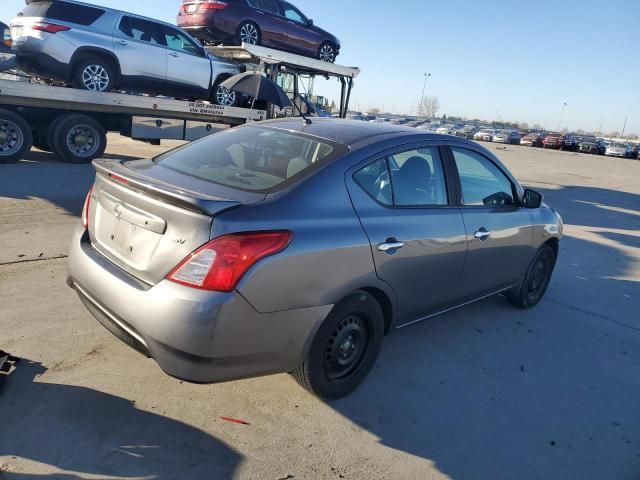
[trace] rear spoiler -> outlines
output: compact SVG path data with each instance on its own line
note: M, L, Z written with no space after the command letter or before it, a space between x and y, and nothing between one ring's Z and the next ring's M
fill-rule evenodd
M225 210L242 204L238 201L214 197L176 187L167 183L141 175L123 165L119 160L95 159L92 163L98 175L122 186L139 191L168 203L193 212L213 216Z

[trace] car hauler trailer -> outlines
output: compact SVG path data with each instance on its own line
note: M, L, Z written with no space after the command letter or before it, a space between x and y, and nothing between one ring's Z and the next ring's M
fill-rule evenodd
M341 87L341 95L338 114L340 118L346 118L355 78L360 74L360 69L356 67L348 67L282 51L244 43L240 46L206 47L211 53L219 57L229 59L239 63L244 63L247 69L260 70L274 82L278 82L278 78L283 75L290 75L294 78L293 91L294 100L299 97L300 87L300 78L305 77L314 78L318 76L325 78L335 78L339 80ZM271 107L269 116L274 115ZM306 94L311 95L311 91Z
M106 147L106 132L117 132L133 139L156 143L164 139L192 141L223 129L272 117L275 112L274 106L264 110L214 105L208 102L196 102L116 92L96 92L42 84L23 76L9 77L5 73L0 79L0 164L19 160L34 146L42 150L53 152L66 161L73 163L87 163L103 154ZM239 47L207 47L216 55L243 63L248 69L259 70L276 82L281 75L292 75L294 79L294 100L298 96L300 76L338 78L341 83L340 117L345 119L354 78L360 73L359 69L342 66L259 46L243 44Z

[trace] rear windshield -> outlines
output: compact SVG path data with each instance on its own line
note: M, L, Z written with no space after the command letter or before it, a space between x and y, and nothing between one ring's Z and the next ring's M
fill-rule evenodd
M62 21L86 26L90 25L100 18L105 12L104 10L88 6L75 4L59 0L54 1L32 2L23 9L20 16L29 17L45 17L49 19Z
M266 127L253 126L228 130L202 139L158 157L154 160L163 167L207 181L236 189L267 193L284 187L308 175L323 165L343 155L347 150L346 146L313 137Z

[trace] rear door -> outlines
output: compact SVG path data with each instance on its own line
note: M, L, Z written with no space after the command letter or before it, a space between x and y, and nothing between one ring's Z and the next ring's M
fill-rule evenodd
M250 5L256 9L256 16L259 22L259 26L262 36L262 43L267 46L284 47L287 45L286 29L286 21L282 16L278 0L248 0Z
M353 204L370 242L377 275L391 286L397 295L399 319L399 324L405 324L437 312L455 303L460 294L458 287L461 279L467 248L466 236L461 212L453 203L449 193L452 189L447 183L444 164L440 150L437 146L418 146L399 150L353 169L346 178Z
M202 99L208 99L212 73L211 62L206 51L177 29L166 26L162 26L168 51L167 60L167 87L173 96L196 97Z
M118 22L113 34L113 48L120 63L123 85L143 90L148 93L163 92L166 86L167 76L167 51L163 32L159 24L131 15L123 15Z
M461 205L468 244L468 255L464 270L463 281L460 286L468 298L475 298L498 291L517 282L523 275L533 254L533 231L531 214L529 210L518 207L516 186L495 162L480 152L465 148L451 147L451 152L460 179Z

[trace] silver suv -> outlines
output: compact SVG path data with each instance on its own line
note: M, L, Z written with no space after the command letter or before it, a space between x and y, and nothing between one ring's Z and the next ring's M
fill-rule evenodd
M229 106L237 104L236 94L218 85L225 79L241 71L238 65L222 61L205 50L201 44L188 34L169 24L124 12L68 0L29 0L24 10L10 23L18 65L24 71L51 79L70 83L76 88L98 91L109 91L115 89L128 89L183 98L209 99L218 104Z

